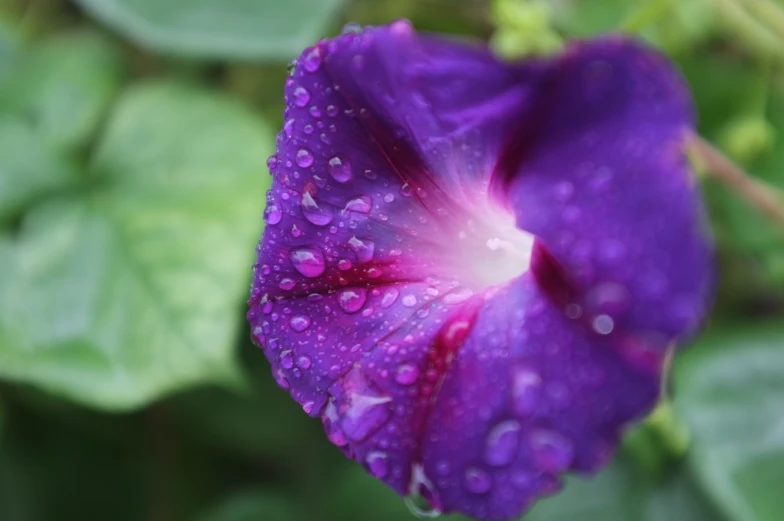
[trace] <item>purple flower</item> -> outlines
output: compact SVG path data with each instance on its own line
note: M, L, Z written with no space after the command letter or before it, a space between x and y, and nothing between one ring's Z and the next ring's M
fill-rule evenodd
M496 60L485 47L415 33L406 20L323 41L303 53L286 85L285 123L269 165L273 175L248 314L254 337L270 360L276 379L311 416L322 418L328 439L399 493L424 496L437 510L458 511L487 521L515 518L537 498L556 492L564 471L593 472L610 458L625 425L644 416L656 402L667 348L696 329L705 315L711 294L712 252L703 225L701 205L682 152L683 139L693 126L690 97L681 79L664 57L636 42L617 37L573 44L559 57L510 64Z

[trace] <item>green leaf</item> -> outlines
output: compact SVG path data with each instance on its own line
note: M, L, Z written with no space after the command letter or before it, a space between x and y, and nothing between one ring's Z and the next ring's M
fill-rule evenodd
M267 183L266 160L273 142L272 133L241 106L219 96L181 85L152 84L130 89L119 102L91 164L89 176L98 187L87 194L65 196L38 206L26 216L17 237L0 235L0 376L33 383L89 405L110 409L138 407L166 392L201 382L225 382L237 378L232 350L240 322L237 316L247 289L254 246L261 228L261 215Z
M119 86L122 75L121 61L116 50L102 38L90 33L76 33L57 36L22 54L18 63L0 87L0 113L13 114L31 123L44 139L57 146L68 147L83 145L91 136Z
M72 164L40 139L39 135L29 123L18 119L0 117L0 226L6 221L20 213L23 208L40 196L73 183L77 177Z
M675 404L681 418L691 430L693 442L689 463L704 488L734 521L780 521L784 508L781 485L784 479L784 365L784 327L779 324L760 324L734 329L727 327L708 332L696 347L684 353L675 366L676 399Z
M242 0L76 0L89 13L139 44L163 52L205 58L250 59L292 59L304 48L324 36L326 26L341 4L342 0Z
M530 521L626 521L634 520L659 521L687 520L692 521L720 521L719 517L713 507L707 502L680 468L671 468L668 476L662 480L655 480L638 470L623 454L619 454L610 464L597 475L589 478L571 477L567 478L563 491L553 497L540 501L523 520Z
M198 517L196 521L290 521L294 519L300 519L293 501L281 496L263 492L243 492L236 494L213 508L205 514Z

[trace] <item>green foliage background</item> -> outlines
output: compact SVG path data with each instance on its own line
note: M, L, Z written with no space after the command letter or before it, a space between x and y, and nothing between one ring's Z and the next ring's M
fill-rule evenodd
M784 4L778 0L111 0L0 0L0 521L403 521L413 519L399 498L328 444L317 421L311 420L274 383L262 354L250 344L243 315L268 178L265 164L281 121L286 63L316 39L334 34L348 21L376 24L408 17L418 28L491 39L500 53L514 55L552 50L563 37L581 37L612 30L632 31L663 49L680 65L695 94L702 132L779 196L784 187ZM570 478L563 493L540 503L526 518L535 521L781 521L784 517L784 232L741 196L704 172L701 178L719 249L721 272L718 301L705 333L674 361L670 398L646 423L630 431L615 461L595 479Z

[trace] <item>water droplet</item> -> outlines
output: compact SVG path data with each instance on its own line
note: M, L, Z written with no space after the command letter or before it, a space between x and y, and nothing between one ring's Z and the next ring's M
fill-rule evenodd
M296 161L297 165L303 168L309 167L313 164L314 160L313 154L307 148L302 148L297 151L296 157Z
M473 291L470 289L465 287L461 287L454 290L447 294L443 298L443 303L449 305L453 305L461 303L469 299L473 295Z
M409 184L408 183L404 183L401 187L400 189L400 193L404 196L409 197L407 196L411 196L412 192L412 190Z
M374 279L372 278L377 278L383 275L383 271L380 269L376 267L372 267L368 269L366 273L369 278Z
M292 329L297 332L301 332L306 330L310 326L311 322L310 316L302 315L296 315L290 319L289 324Z
M595 332L602 335L608 335L613 331L614 327L614 323L613 319L609 315L602 314L595 317L592 322L592 326Z
M282 368L287 369L291 369L294 364L291 350L287 350L280 353L280 364Z
M338 298L338 303L343 310L348 313L354 313L360 310L366 301L366 290L362 288L348 288L340 291Z
M567 201L571 197L574 192L574 186L571 182L563 181L556 184L554 188L554 193L556 200L563 203Z
M510 420L499 423L491 430L486 440L485 453L485 461L492 466L505 466L512 462L517 453L519 440L520 424L516 421Z
M365 195L362 195L351 200L346 204L345 208L346 210L364 214L369 214L372 208L372 201L370 197Z
M294 224L291 229L290 232L291 235L296 238L296 237L300 237L302 235L302 231Z
M539 402L542 381L540 376L532 370L527 368L516 368L513 373L512 389L513 395L514 408L515 412L521 415L529 415L535 410Z
M384 202L389 203L393 202L395 199L395 198L394 194L390 193L388 193L383 197Z
M339 269L343 271L346 271L352 268L352 264L350 260L346 259L340 259L337 264Z
M492 487L492 479L489 473L477 467L470 467L465 471L464 478L464 483L467 490L476 494L483 494L488 492Z
M333 214L327 206L322 207L318 205L309 193L305 192L302 197L301 204L303 216L310 222L318 226L324 226L330 223L333 218Z
M328 105L326 109L327 115L331 117L335 117L338 113L338 110L336 106L332 105Z
M335 156L328 161L328 172L335 180L341 183L344 183L350 180L352 176L352 171L350 162L345 157L339 156Z
M403 306L408 307L412 307L416 305L417 303L417 298L413 295L409 294L404 296L401 302L402 302Z
M413 365L409 364L401 364L397 369L395 379L397 383L408 386L414 384L417 380L419 375L419 371L417 367Z
M392 397L382 395L367 382L360 366L355 365L346 375L340 385L342 389L342 395L338 409L341 415L340 424L343 431L349 438L355 441L362 441L375 432L389 420L391 413L388 405Z
M298 358L297 362L297 366L303 369L307 369L311 367L312 363L309 357L305 356L302 356Z
M405 504L415 516L423 518L434 518L440 515L441 511L435 488L429 478L425 474L422 464L416 463L412 465L411 474L411 480L409 486L408 494L404 499Z
M312 247L304 247L293 250L290 255L290 259L295 269L300 273L306 277L313 278L317 277L323 274L325 270L325 263L323 253L318 248Z
M381 302L381 308L388 308L395 302L399 295L399 290L393 287L387 289L382 297Z
M300 107L306 106L310 99L311 95L309 91L302 86L298 86L294 91L294 100L296 105Z
M283 129L287 137L291 137L293 133L293 128L295 123L295 119L292 118L285 121Z
M386 453L379 451L371 451L366 456L365 460L369 470L372 475L378 478L384 478L388 472L387 455Z
M275 205L268 205L265 210L264 217L268 225L273 225L277 224L281 221L282 217L282 213L280 209Z
M373 257L375 244L371 241L367 239L360 239L355 236L348 241L349 246L355 253L359 262L369 262Z
M355 22L349 22L344 25L342 29L341 34L345 35L346 34L354 34L361 33L362 29L361 25Z
M303 61L304 68L309 72L313 72L317 71L320 67L322 62L320 50L317 46L308 51L305 55Z
M291 290L295 285L295 281L289 278L285 278L280 281L279 286L281 289L286 290Z
M572 443L563 436L555 432L547 430L537 430L532 433L530 441L537 467L544 472L557 473L563 472L568 468L572 461L574 456Z
M326 434L329 440L334 444L339 447L345 446L348 442L344 433L339 426L339 417L337 408L333 397L328 402L323 414L322 419Z

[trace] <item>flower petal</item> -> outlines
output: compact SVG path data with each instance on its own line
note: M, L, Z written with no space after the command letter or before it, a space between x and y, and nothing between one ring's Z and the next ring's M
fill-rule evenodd
M672 339L693 332L705 317L712 292L713 256L704 222L698 190L685 162L684 139L693 128L690 96L681 78L662 56L640 44L620 38L575 44L559 61L556 70L548 77L529 131L511 138L496 169L495 190L516 215L517 226L534 234L563 269L574 288L569 314L578 315L600 333L618 330L637 339L637 347L630 347L630 357L660 359Z
M613 39L575 45L564 56L512 65L499 62L483 48L415 34L405 21L342 36L305 50L287 83L285 123L269 166L274 177L265 214L267 226L260 245L248 315L254 337L272 363L274 375L310 415L322 417L329 439L400 493L421 493L437 507L493 520L515 517L537 497L553 492L563 471L593 471L614 450L622 426L646 413L655 401L666 348L699 325L710 297L711 251L703 232L699 202L684 163L680 142L691 124L689 99L676 73L653 52L628 41Z
M447 371L428 419L422 450L424 457L423 475L429 480L431 502L445 511L458 511L485 520L507 520L519 515L538 498L552 494L560 488L560 475L569 470L593 471L604 465L616 447L622 427L645 414L654 405L659 392L660 368L650 370L628 364L621 354L619 337L600 335L568 317L542 290L532 274L527 274L488 298L477 315L474 325Z

